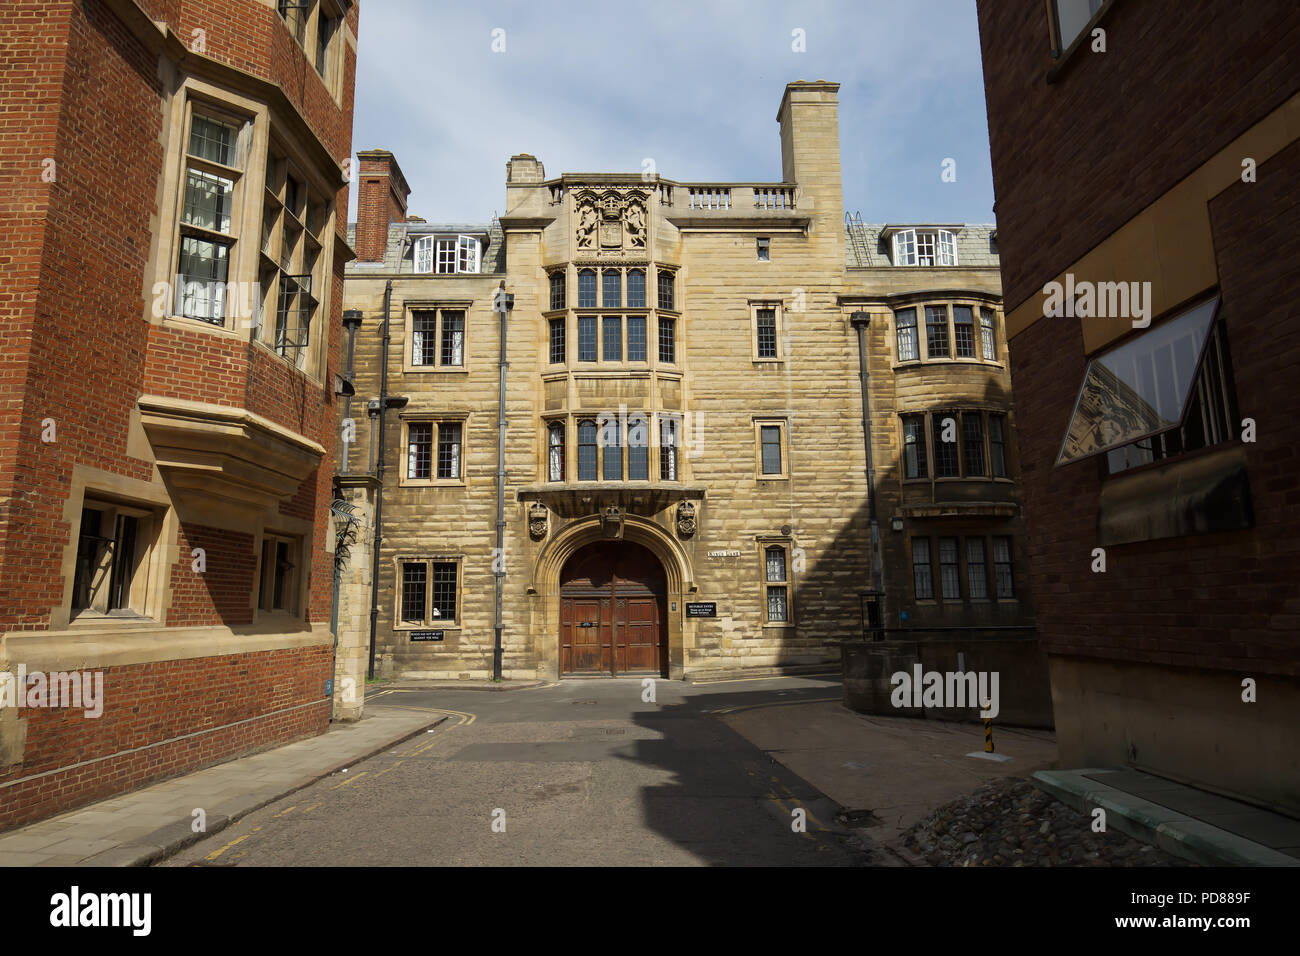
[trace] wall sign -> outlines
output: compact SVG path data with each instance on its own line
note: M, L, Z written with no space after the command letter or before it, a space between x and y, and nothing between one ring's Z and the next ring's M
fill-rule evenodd
M715 550L707 552L709 558L722 557L738 557L742 556L742 551L738 550Z
M717 618L717 606L716 602L686 602L685 607L686 618Z
M414 642L437 641L442 641L444 638L444 631L438 630L432 630L428 631L414 631L410 632L410 641Z

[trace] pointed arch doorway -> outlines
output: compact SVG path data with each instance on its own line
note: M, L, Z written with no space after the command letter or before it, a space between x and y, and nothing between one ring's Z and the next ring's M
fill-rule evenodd
M560 574L560 675L645 675L666 676L667 654L666 576L661 562L650 550L632 541L598 541L580 548L565 562Z

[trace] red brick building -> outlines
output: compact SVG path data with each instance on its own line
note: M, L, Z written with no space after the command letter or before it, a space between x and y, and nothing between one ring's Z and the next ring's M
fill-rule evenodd
M99 672L103 688L99 717L28 694L0 710L0 827L6 827L209 763L325 729L330 716L332 543L329 518L344 263L351 259L346 224L358 8L352 0L9 0L0 6L0 112L0 228L4 281L0 299L0 673Z
M1030 535L1030 564L1040 638L1049 654L1062 764L1067 767L1129 765L1294 812L1300 811L1300 586L1300 420L1294 412L1300 356L1300 236L1300 6L1292 0L1188 4L1170 0L980 0L979 7L1004 291Z

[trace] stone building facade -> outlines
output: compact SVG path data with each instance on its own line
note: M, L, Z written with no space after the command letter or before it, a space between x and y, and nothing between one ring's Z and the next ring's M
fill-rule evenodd
M1300 7L1289 0L1199 5L1194 18L1175 0L1090 4L1076 0L980 0L979 13L1014 385L1017 402L1039 633L1048 657L1062 763L1069 767L1131 766L1297 813L1300 809L1300 664L1296 578L1300 550L1300 422L1292 412L1300 338L1296 307L1300 157Z
M249 0L94 0L48 3L17 0L0 11L6 51L1 223L10 250L0 317L0 676L9 693L0 712L0 827L13 825L223 759L325 729L330 717L332 552L330 507L337 412L334 407L346 242L346 215L358 7L350 0L281 4ZM97 716L61 697L14 695L16 675L57 672L103 681Z
M345 304L362 318L355 353L355 412L339 482L367 509L383 493L375 627L378 672L414 677L479 679L493 675L497 575L501 586L502 673L508 679L608 673L684 677L823 666L839 657L839 643L893 628L1017 625L1030 621L996 251L991 226L867 225L843 216L837 83L791 82L780 101L781 179L766 183L683 183L651 173L547 175L539 158L520 153L507 163L505 214L488 224L436 224L407 215L407 184L395 157L381 150L360 153L358 259L348 267ZM858 328L864 325L882 579L875 581ZM503 549L496 553L498 441L504 446ZM504 408L498 290L514 297L505 322ZM375 480L382 420L384 482Z

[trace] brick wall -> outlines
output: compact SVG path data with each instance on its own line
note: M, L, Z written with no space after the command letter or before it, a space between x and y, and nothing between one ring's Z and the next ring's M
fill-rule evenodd
M325 681L331 676L331 651L328 645L208 658L172 661L103 669L103 716L87 719L81 710L42 708L18 711L27 723L27 759L0 771L0 830L120 792L300 737L321 733L328 723L329 699L324 696Z
M355 49L339 35L340 101L336 101L268 4L253 0L5 0L0 11L0 221L6 239L0 258L0 563L0 631L46 630L64 598L63 557L76 529L63 520L77 465L147 483L154 478L152 463L130 455L132 409L143 392L248 409L327 448L319 467L277 513L315 526L305 573L310 595L303 619L286 626L301 631L330 618L331 560L326 550L334 448L333 375L338 366L343 265L337 253L330 311L317 320L331 340L318 385L261 348L207 331L151 324L147 277L157 232L174 225L158 206L166 141L159 56L132 32L148 16L193 49L195 30L203 29L204 55L277 85L340 166L350 155ZM0 826L7 826L326 727L330 652L325 646L111 668L107 672L108 711L98 721L49 710L26 711L26 746L18 762L0 770ZM257 558L253 526L233 531L182 523L173 543L181 549L168 573L168 626L247 626ZM337 193L336 234L346 237L347 186ZM192 548L204 547L208 567L201 578L192 569ZM41 441L47 418L54 421L56 441ZM351 5L346 19L355 32L359 5ZM197 57L187 57L185 69L205 70ZM47 159L55 160L54 177L41 177ZM162 56L177 55L171 38Z
M1300 624L1300 600L1293 585L1300 560L1300 480L1296 479L1300 421L1286 410L1293 404L1295 369L1300 362L1300 326L1290 297L1300 276L1300 238L1293 227L1300 213L1300 145L1298 141L1259 167L1257 183L1231 186L1210 203L1227 336L1242 417L1256 418L1259 440L1244 445L1257 526L1249 530L1108 547L1106 574L1090 572L1101 480L1093 461L1053 467L1087 363L1077 320L1039 319L1012 341L1014 393L1020 410L1020 438L1031 538L1031 565L1040 637L1048 652L1204 668L1240 668L1245 673L1300 674L1294 639Z
M1044 0L980 0L978 6L1006 307L1009 312L1089 250L1295 91L1296 50L1300 45L1300 4L1287 0L1188 4L1180 0L1118 0L1101 25L1107 32L1107 53L1081 49L1067 64L1060 82L1049 85L1043 79L1052 65Z
M252 622L251 595L256 592L257 557L253 535L196 525L183 525L178 532L179 558L171 570L171 606L167 617L170 626L209 625L238 626ZM194 571L193 549L204 550L205 568L201 574Z

